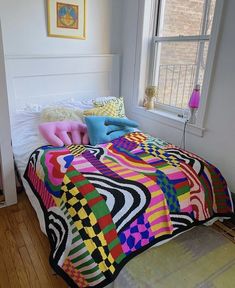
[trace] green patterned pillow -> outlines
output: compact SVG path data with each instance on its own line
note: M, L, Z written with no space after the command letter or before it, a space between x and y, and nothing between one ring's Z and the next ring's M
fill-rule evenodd
M116 109L118 116L116 116L122 118L126 117L125 112L124 101L123 97L119 98L112 99L106 100L108 99L101 101L96 101L95 99L93 103L95 107L102 107L106 104L110 103L114 103L116 107Z

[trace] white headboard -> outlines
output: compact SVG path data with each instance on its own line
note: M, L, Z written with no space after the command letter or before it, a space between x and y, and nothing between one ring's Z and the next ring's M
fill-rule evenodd
M114 96L119 97L119 89L120 83L119 72L119 56L112 54L104 54L100 55L74 55L22 56L5 56L6 67L8 94L11 119L15 112L22 109L26 104L49 104L58 100L63 100L67 98L73 98L81 100L105 96Z

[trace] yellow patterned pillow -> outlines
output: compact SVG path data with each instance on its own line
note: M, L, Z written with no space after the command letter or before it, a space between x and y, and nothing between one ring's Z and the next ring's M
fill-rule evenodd
M93 108L94 109L85 110L83 113L84 116L106 116L115 117L119 117L118 112L116 108L116 104L112 102L106 104L101 107Z
M95 107L102 107L107 104L112 103L114 103L116 106L116 110L118 114L118 117L122 118L126 117L125 112L124 101L122 96L121 98L109 99L110 100L98 101L94 100L93 104L94 104Z

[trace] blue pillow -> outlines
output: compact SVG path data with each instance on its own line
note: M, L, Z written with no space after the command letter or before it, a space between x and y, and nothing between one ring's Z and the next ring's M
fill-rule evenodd
M138 124L134 121L130 120L126 118L118 118L102 116L88 116L84 118L87 126L90 143L92 145L100 144L109 142L124 135L128 133L134 132L138 126Z

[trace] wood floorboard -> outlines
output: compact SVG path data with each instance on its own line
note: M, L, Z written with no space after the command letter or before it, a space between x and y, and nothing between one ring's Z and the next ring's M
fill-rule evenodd
M29 280L27 277L27 275L26 270L20 255L19 250L16 244L16 242L13 235L13 231L9 230L6 231L6 236L7 242L10 247L10 253L12 261L14 265L14 270L16 273L18 277L19 281L19 286L23 288L30 288Z
M25 247L20 247L19 250L20 254L24 264L27 275L27 277L29 280L30 286L32 287L39 288L41 287L39 279L34 269L29 253L26 247L24 246Z
M10 251L10 250L5 233L6 233L7 229L8 229L4 222L4 218L2 217L1 216L0 225L0 240L1 238L0 245L1 261L4 263L8 277L9 281L8 285L4 287L12 287L10 288L19 287L19 281L17 273L15 273L15 270L12 257ZM0 278L2 278L2 271L1 273ZM2 284L0 281L2 287L3 287Z
M8 229L12 231L14 231L14 236L16 243L17 247L19 248L24 246L25 244L23 237L19 229L18 223L17 221L17 217L15 215L16 212L12 212L14 213L10 213L6 218L6 214L5 217L5 222L8 226Z
M19 194L18 200L18 204L6 208L0 209L0 261L0 287L4 288L8 287L13 288L62 288L68 287L63 280L59 276L53 275L48 259L50 251L50 246L47 237L41 232L38 220L36 214L31 205L25 193L23 192Z
M3 262L1 258L0 265L0 272L1 276L0 287L8 287L10 286L9 281L8 275L4 261ZM1 254L1 249L0 252Z

